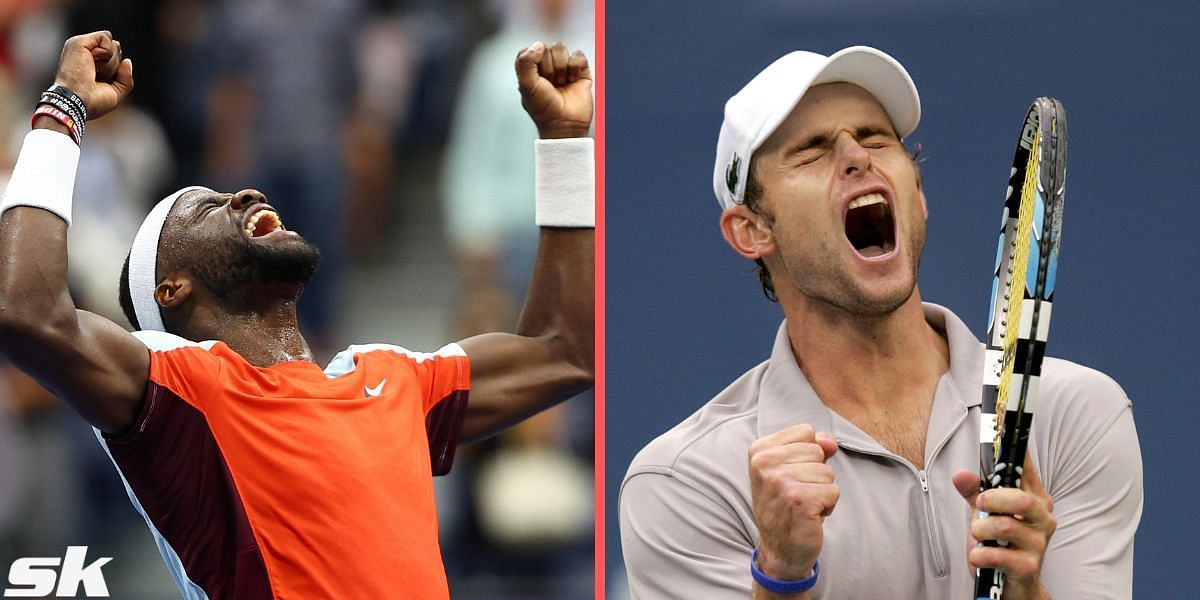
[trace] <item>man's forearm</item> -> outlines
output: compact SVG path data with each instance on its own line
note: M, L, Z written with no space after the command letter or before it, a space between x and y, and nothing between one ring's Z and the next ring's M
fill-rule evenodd
M469 404L460 439L465 442L484 438L589 388L594 379L594 229L543 228L534 274L518 326L517 334L503 333L483 334L460 342L471 359L472 386Z
M66 224L54 214L38 208L19 206L8 210L0 218L0 322L7 324L12 320L53 321L55 316L75 310L67 290Z
M472 388L469 409L462 430L462 439L471 440L490 435L589 388L594 381L594 220L593 177L590 140L560 148L570 156L564 160L543 162L539 154L539 174L556 173L565 184L539 191L540 240L532 278L515 334L486 334L461 342L471 358Z
M67 276L67 223L63 216L42 208L19 205L4 211L0 216L0 326L8 333L0 343L0 351L8 344L20 344L19 333L32 327L53 326L66 319L73 319L75 307L68 293ZM73 144L67 127L48 117L42 116L34 122L34 129L54 131L62 135L67 144ZM61 167L73 169L74 164ZM62 161L72 161L71 156Z
M548 389L537 396L527 408L532 412L563 400L591 385L594 373L594 257L595 189L594 144L583 130L566 139L539 140L536 145L536 219L540 229L539 246L530 286L518 325L518 335L536 338L544 345L554 375L546 380Z
M594 229L543 228L541 232L538 252L530 288L519 320L517 333L524 336L542 338L555 346L555 352L567 362L590 373L594 366Z

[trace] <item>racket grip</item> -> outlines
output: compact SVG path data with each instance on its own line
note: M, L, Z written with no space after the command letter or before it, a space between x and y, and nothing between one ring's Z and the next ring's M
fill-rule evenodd
M1004 587L1004 576L1002 571L990 568L979 568L977 572L975 591L973 598L976 600L1000 600L1002 596ZM997 546L996 541L989 541L982 544L986 546Z
M1005 581L1003 572L995 569L985 567L977 569L977 573L974 594L972 598L976 600L1001 600L1003 593ZM1013 469L1000 462L990 477L981 482L981 491L997 487L1016 487L1019 476L1019 469ZM985 540L978 545L984 547L1000 547L1000 543L995 540ZM987 513L980 511L980 518L987 517Z

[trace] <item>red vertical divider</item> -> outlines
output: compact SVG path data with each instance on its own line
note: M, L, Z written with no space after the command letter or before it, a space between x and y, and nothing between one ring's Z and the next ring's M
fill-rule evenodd
M594 396L595 404L595 449L594 454L595 492L595 551L595 599L600 600L605 598L605 457L605 392L606 388L605 349L605 127L605 10L604 0L595 0L595 52L593 70L595 89L596 210L595 318L595 363L596 375Z

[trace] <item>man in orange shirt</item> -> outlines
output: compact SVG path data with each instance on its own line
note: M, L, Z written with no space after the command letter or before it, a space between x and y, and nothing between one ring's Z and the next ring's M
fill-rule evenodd
M76 309L66 286L66 241L74 176L86 122L114 109L133 88L132 65L107 31L68 39L53 86L43 94L0 209L0 353L71 405L94 426L185 598L448 598L448 588L439 550L431 473L448 471L457 440L484 437L589 387L593 376L593 148L586 136L592 117L591 75L584 54L537 43L519 53L515 67L523 104L539 129L538 222L542 227L537 265L517 334L485 333L426 355L386 344L350 346L322 370L297 327L296 304L320 257L315 247L284 226L282 217L256 189L224 194L202 187L188 187L159 202L138 231L122 279L122 303L138 331L132 334L101 317Z

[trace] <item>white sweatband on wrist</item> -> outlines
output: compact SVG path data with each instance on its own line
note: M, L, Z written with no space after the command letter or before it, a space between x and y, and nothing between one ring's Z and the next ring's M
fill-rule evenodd
M4 195L0 202L0 213L16 206L26 206L44 209L57 215L70 226L71 218L72 197L80 154L80 148L69 135L49 129L34 129L26 134L20 153Z
M138 327L142 330L166 331L154 293L158 282L156 274L157 257L161 233L167 217L175 203L184 193L198 189L209 189L202 186L189 186L177 191L163 199L152 209L139 228L130 251L128 275L128 285Z
M595 228L595 187L594 142L590 137L558 139L540 139L535 142L536 186L536 225L543 227Z

